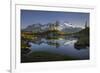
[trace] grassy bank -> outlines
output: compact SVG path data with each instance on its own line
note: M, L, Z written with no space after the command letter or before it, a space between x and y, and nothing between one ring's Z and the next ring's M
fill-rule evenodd
M88 27L84 29L77 33L78 39L78 41L74 44L75 48L79 49L89 47L89 28Z
M23 56L22 54L21 59L22 64L23 63L26 62L24 63L29 62L39 62L52 61L56 61L69 60L76 60L76 59L69 56L66 56L58 54L46 52L34 52L30 54L27 56Z

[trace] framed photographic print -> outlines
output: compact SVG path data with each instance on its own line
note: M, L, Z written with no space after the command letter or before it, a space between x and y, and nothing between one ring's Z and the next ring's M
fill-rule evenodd
M95 61L94 59L95 57L94 52L95 52L94 48L95 50L94 40L95 42L94 35L95 35L94 30L95 21L94 14L95 12L94 7L87 6L71 5L63 5L59 4L55 5L51 4L40 4L40 5L36 3L36 4L31 2L27 3L12 2L11 15L11 43L11 72L13 73L19 71L17 72L24 71L32 71L46 69L55 69L59 68L72 67L85 66L94 65Z

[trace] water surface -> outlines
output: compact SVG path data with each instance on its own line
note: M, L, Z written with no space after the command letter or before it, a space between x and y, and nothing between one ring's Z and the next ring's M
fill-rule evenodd
M74 47L74 45L77 41L78 39L77 38L69 37L64 37L62 38L63 37L56 39L50 39L42 38L38 38L38 40L33 41L35 42L30 42L28 43L32 46L30 47L31 51L28 53L31 54L33 52L39 52L37 51L42 52L47 52L59 54L67 56L70 56L74 58L83 59L89 59L89 48L81 48L80 50Z

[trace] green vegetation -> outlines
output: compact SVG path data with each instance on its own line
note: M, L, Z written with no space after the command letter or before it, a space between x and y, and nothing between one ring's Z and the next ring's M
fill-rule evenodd
M68 36L72 35L77 37L75 38L78 38L78 40L74 45L75 48L78 49L89 47L89 27L87 27L84 29L78 32L74 33L69 33L65 32L67 33L57 30L56 26L57 27L58 27L58 23L60 22L56 22L56 25L49 26L52 27L48 30L39 32L27 32L25 31L21 32L21 62L40 62L44 61L42 62L47 61L55 61L70 60L80 60L69 56L62 55L48 52L32 52L32 53L27 55L27 52L28 54L31 50L28 48L30 47L29 43L30 41L33 42L39 38L43 38L42 37L46 39L50 39L51 41L51 39L55 40L60 38L61 37ZM59 47L59 44L57 43L47 43L51 45L56 45L56 47Z
M29 48L29 46L26 39L23 37L21 37L21 49L25 48Z
M33 40L37 39L36 34L31 32L22 32L21 35L21 48L23 49L27 49L31 46L27 43L30 41L34 41Z
M78 40L74 45L76 49L77 47L77 49L89 47L89 27L86 27L86 28L82 30L77 33Z
M48 36L45 38L50 40L51 39L55 40L60 38L56 37L58 36L53 37Z
M30 41L37 38L36 35L36 33L30 32L23 32L22 31L21 36L24 40L30 40Z
M29 54L27 58L27 56L23 56L22 54L21 58L21 62L24 62L22 63L27 62L41 62L44 61L42 62L47 61L55 61L59 60L57 61L68 60L78 60L69 56L66 56L58 54L46 52L34 52L30 54Z

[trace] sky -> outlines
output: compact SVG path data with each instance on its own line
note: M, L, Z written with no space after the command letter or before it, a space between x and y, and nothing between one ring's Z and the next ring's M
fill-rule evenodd
M62 24L68 22L74 25L75 26L80 26L84 27L86 21L87 22L89 26L89 13L84 13L80 12L82 13L78 12L67 12L53 11L41 11L37 10L39 11L35 10L21 10L21 16L20 14L21 18L21 28L25 28L30 25L38 23L42 23L41 24L45 25L49 23L54 23L55 21L59 21L61 25Z

